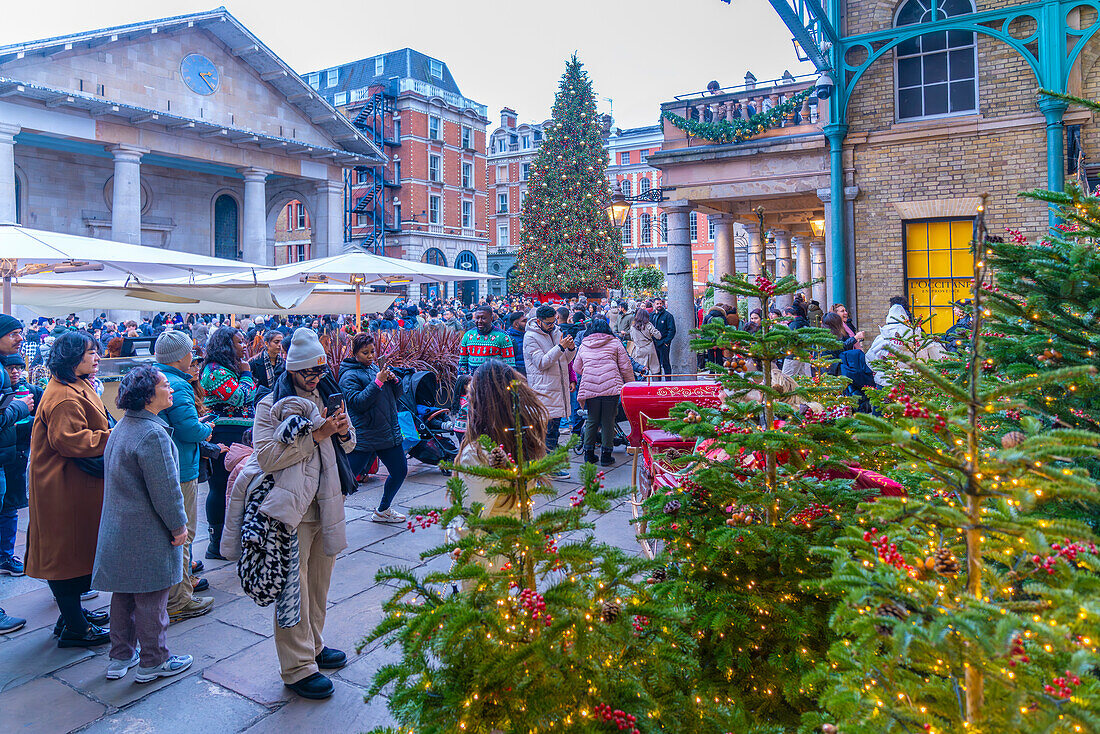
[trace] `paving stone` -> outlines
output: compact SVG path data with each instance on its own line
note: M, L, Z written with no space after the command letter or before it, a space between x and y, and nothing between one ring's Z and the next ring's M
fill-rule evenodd
M405 525L385 523L375 523L368 520L361 520L347 524L346 533L348 548L342 553L346 555L352 553L384 538L392 536L405 530Z
M284 686L279 674L279 666L273 638L268 638L212 665L202 673L205 678L265 706L272 706L289 700L294 694ZM269 634L271 625L269 620Z
M17 639L34 631L46 628L52 630L56 623L59 612L51 592L44 583L36 580L38 587L27 593L4 600L3 605L9 614L27 619L27 623L21 630L4 635L2 639ZM95 599L84 603L84 608L91 610L109 607L110 594L103 594Z
M0 691L6 691L57 670L94 656L91 650L84 648L58 648L56 639L52 637L52 628L45 627L0 646Z
M425 551L443 544L443 530L437 525L424 529L418 529L413 533L406 531L402 533L368 545L366 549L372 552L382 554L406 561L412 565L419 565L422 561L420 554Z
M327 611L325 628L323 633L325 645L344 651L352 662L357 656L355 648L374 628L382 620L382 605L394 595L394 588L383 585L376 585L338 604L331 605Z
M416 566L419 561L405 561L389 556L363 550L337 559L333 572L328 597L330 606L352 597L377 585L375 576L379 569L388 566Z
M197 675L192 675L182 679L169 679L171 684L156 691L139 702L100 720L85 730L84 734L140 734L160 732L239 731L251 725L261 717L269 714L269 709ZM125 681L114 681L120 685L142 687ZM299 731L318 731L307 725L301 727Z
M67 686L51 678L40 678L0 694L0 711L4 712L4 731L23 734L67 732L77 729L95 720L104 714L108 708L103 704L93 701Z
M262 640L259 635L213 620L209 620L204 624L181 634L169 627L168 649L174 654L191 654L195 659L191 669L174 678L163 678L151 683L138 685L133 683L133 669L123 680L106 680L105 673L109 661L106 648L92 659L58 672L56 677L98 700L120 708L173 684L181 677L194 676L213 663Z
M338 671L337 677L358 685L368 690L373 682L373 677L378 670L385 665L399 662L401 658L401 652L399 646L386 647L380 640L362 653L356 661Z
M332 698L322 701L312 701L295 697L276 713L261 720L246 730L247 734L285 734L291 732L363 732L379 726L391 726L395 723L386 708L385 701L382 697L375 698L368 704L363 702L364 690L343 681L338 678L333 678L335 692Z
M263 636L271 636L273 627L273 606L261 607L250 598L244 597L221 605L216 604L209 617Z

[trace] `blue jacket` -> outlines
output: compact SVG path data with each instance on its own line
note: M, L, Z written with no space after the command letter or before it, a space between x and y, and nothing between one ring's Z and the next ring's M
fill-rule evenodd
M187 374L171 366L158 364L173 391L173 406L159 413L159 417L169 425L172 438L179 455L179 479L180 483L197 480L199 476L199 443L210 438L213 431L212 426L199 420L196 407L194 392Z
M515 357L516 369L522 374L526 375L523 351L523 343L525 332L516 330L509 326L505 333L509 336L513 344L513 350Z

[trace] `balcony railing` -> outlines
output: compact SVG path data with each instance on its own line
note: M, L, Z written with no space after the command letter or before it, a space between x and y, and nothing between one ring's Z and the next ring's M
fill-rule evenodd
M743 120L776 107L815 85L816 75L805 75L760 83L751 81L743 85L680 95L661 105L662 112L671 112L688 120L709 123L732 122ZM754 135L752 139L768 138L820 132L828 117L828 103L812 94L802 102L800 109L793 110L761 133ZM664 150L693 146L714 145L712 141L696 136L690 136L667 119L663 119Z
M399 92L412 92L427 97L440 97L451 106L461 109L472 109L483 117L487 117L487 106L475 102L459 95L423 81L409 78L401 78L399 82Z

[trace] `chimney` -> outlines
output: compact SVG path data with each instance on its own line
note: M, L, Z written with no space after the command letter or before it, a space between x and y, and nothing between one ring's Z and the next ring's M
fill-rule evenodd
M745 89L755 89L756 85L757 78L753 75L751 71L747 71L745 77Z
M502 128L514 129L517 125L517 115L516 111L507 107L501 108L500 117L500 124Z

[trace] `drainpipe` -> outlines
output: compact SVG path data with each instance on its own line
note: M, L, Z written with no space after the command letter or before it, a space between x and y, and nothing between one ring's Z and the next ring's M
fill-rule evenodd
M828 297L832 303L849 303L848 284L848 275L851 265L848 261L848 252L845 239L846 224L845 219L844 176L842 155L844 139L848 129L847 124L828 124L823 130L829 144L830 168L830 231L828 235Z
M1042 96L1037 103L1046 120L1047 152L1047 189L1056 192L1063 192L1065 183L1064 176L1065 169L1064 150L1064 130L1063 117L1069 105L1060 99ZM1051 205L1048 209L1049 227L1054 228L1059 221L1055 208Z

